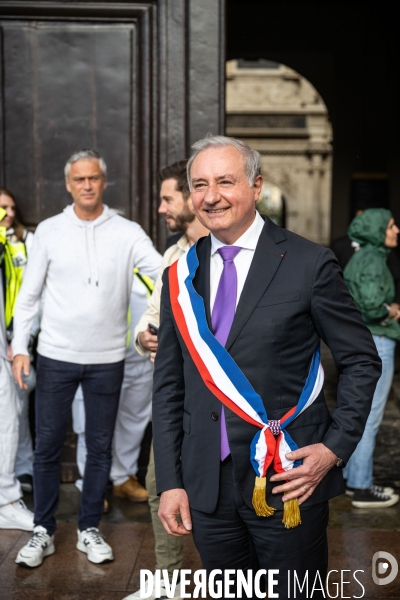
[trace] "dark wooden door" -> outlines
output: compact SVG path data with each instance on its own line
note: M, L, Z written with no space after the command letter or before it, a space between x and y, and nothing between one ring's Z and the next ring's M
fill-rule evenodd
M57 21L47 23L38 21L24 22L10 21L3 29L3 50L5 58L3 72L4 147L5 151L4 178L15 193L26 221L33 224L51 216L70 201L63 180L63 170L66 159L72 152L81 148L95 148L103 155L108 165L110 176L106 202L127 217L138 218L138 207L135 198L139 195L137 178L130 179L127 175L134 169L137 158L134 151L139 141L136 120L134 114L137 95L135 28L134 24L74 24Z
M104 201L125 216L139 222L162 249L165 237L164 225L157 217L158 193L157 172L160 167L188 155L190 143L208 131L220 132L223 126L223 37L221 33L222 3L211 0L163 0L143 2L116 2L110 1L86 2L24 2L0 2L1 104L1 140L0 181L14 192L24 222L32 226L59 212L70 200L64 184L63 167L69 155L79 148L96 148L104 157L108 167L108 187Z

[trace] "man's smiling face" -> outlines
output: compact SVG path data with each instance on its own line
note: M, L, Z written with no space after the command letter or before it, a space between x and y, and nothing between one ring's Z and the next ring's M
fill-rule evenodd
M232 244L249 228L255 217L255 204L259 198L262 184L262 177L258 175L253 186L250 186L245 170L244 156L235 148L231 146L224 147L210 147L200 152L192 163L190 173L193 207L198 218L219 240L226 244Z

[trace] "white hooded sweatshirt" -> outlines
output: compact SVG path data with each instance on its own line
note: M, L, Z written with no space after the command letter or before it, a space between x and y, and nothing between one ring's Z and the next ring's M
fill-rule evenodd
M126 349L127 319L134 267L155 280L161 263L161 257L154 247L150 239L139 225L120 216L106 206L100 216L93 221L81 221L76 214L71 204L61 214L43 221L36 230L33 245L16 305L14 319L13 354L28 354L28 344L32 323L39 310L42 293L43 297L41 328L38 347L38 353L51 359L80 364L97 364L117 362L124 359Z

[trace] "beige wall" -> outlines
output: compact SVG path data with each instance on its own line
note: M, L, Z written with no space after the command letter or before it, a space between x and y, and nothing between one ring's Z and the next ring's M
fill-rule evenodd
M263 175L265 179L280 187L286 199L286 228L319 243L328 244L330 236L331 179L332 163L331 148L332 130L325 104L313 86L295 71L283 65L276 68L239 68L237 60L227 62L226 104L227 134L244 139L261 154Z

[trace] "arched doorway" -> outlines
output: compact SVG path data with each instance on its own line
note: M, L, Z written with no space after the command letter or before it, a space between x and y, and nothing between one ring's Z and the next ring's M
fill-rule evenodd
M252 60L228 60L226 67L226 133L244 140L261 154L262 172L266 184L264 188L268 197L263 202L264 210L269 210L274 217L273 198L282 197L280 212L285 216L282 224L291 230L313 241L328 245L330 238L331 185L332 162L332 130L327 107L315 88L308 80L288 66L266 59Z

